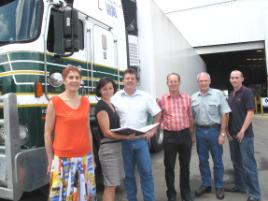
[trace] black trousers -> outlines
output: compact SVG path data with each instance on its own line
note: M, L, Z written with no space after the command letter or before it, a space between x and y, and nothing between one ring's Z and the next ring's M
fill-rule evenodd
M192 140L191 135L189 129L185 129L180 131L164 131L164 158L165 172L165 176L167 188L167 198L176 197L177 194L174 183L175 178L174 169L175 168L177 153L180 165L180 187L181 197L184 198L190 195L191 191L190 184L190 162L191 158Z

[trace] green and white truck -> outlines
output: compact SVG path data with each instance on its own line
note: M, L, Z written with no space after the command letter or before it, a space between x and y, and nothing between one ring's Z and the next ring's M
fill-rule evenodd
M204 69L204 63L160 10L152 0L92 0L1 0L0 5L0 198L18 201L22 194L36 189L48 183L46 172L47 163L44 145L44 121L46 113L46 106L50 97L63 91L61 72L66 65L70 64L80 67L82 74L82 80L80 94L88 97L92 105L92 113L97 100L94 92L97 80L103 76L110 77L116 81L118 88L122 88L122 74L125 69L131 66L136 68L140 73L140 87L156 97L166 91L165 80L167 73L176 72L186 76L184 88L192 92L197 88L195 80L196 73ZM156 151L160 150L163 138L160 132L151 142L151 147ZM92 114L91 119L95 148L98 149L98 136L94 118ZM193 78L192 83L188 81Z

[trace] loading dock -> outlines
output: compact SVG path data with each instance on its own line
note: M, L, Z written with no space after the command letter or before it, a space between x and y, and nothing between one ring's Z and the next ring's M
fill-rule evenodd
M247 50L228 52L222 52L206 54L202 54L201 56L205 62L207 66L207 71L211 76L212 81L211 86L222 90L226 90L231 91L231 86L229 82L229 75L231 71L236 69L242 71L244 75L245 79L244 83L247 87L251 88L256 96L261 97L267 97L267 79L268 81L267 72L266 62L265 55L265 49L263 48L261 49Z

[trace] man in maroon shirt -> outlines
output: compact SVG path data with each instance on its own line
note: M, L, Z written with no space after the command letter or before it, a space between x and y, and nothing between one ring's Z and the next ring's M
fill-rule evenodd
M175 177L174 170L176 162L177 153L179 154L180 172L180 187L181 197L183 201L192 201L190 183L190 171L189 169L191 156L192 140L193 139L191 135L193 126L192 127L191 108L191 99L189 95L184 93L181 93L179 89L180 83L180 75L176 73L172 73L167 76L167 83L169 90L169 92L158 99L158 103L162 111L161 127L164 131L164 154L165 176L167 188L167 192L168 201L175 201L177 193L174 184Z

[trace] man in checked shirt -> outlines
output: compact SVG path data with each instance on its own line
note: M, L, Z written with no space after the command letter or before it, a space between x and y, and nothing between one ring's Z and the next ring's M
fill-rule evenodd
M191 113L191 99L189 95L184 93L181 93L179 88L181 79L179 74L175 73L172 73L167 76L167 85L169 89L169 92L158 99L158 103L162 111L161 127L164 131L164 154L165 176L167 188L166 194L167 192L168 201L175 201L177 193L174 184L175 177L174 170L176 162L177 153L179 154L180 172L180 187L181 197L183 201L192 201L190 183L190 164L192 144L195 138L191 135L193 130L192 120Z

